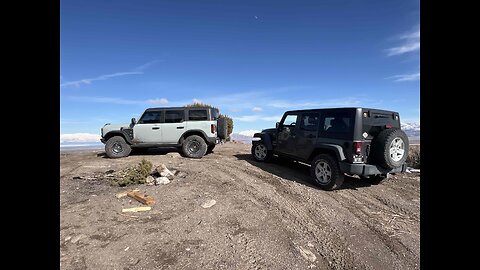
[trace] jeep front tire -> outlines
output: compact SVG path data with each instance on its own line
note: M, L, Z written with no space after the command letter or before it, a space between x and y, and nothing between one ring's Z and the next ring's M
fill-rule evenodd
M314 179L315 183L322 189L327 190L331 190L338 189L343 184L344 178L344 174L340 170L338 163L335 158L330 155L326 154L320 154L315 157L312 161L310 171L311 175Z
M105 145L105 149L106 155L110 158L118 158L125 157L129 155L131 151L131 148L129 144L127 144L124 138L120 136L114 136L107 140L107 141Z
M272 156L272 152L268 150L266 145L262 142L254 142L252 145L251 152L253 156L256 161L265 162L271 161L270 160Z
M183 141L182 148L183 153L186 157L193 158L201 158L206 154L207 150L207 145L204 139L201 137L197 135L192 135L188 137Z

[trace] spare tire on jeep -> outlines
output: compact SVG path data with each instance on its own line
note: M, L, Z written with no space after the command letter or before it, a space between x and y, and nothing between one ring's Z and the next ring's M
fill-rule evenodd
M406 161L408 155L409 145L408 137L401 129L397 128L383 129L373 141L372 153L375 160L381 166L387 169L391 169L399 167Z
M228 118L223 117L219 117L217 121L217 133L219 138L222 139L222 140L227 138L228 136L227 119Z

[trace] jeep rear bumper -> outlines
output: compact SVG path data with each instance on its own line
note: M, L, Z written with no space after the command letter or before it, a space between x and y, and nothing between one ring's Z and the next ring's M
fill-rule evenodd
M354 164L342 162L340 162L340 170L344 173L355 175L364 176L383 174L392 173L396 173L405 172L407 167L406 163L399 167L392 169L389 170L379 166L367 164Z

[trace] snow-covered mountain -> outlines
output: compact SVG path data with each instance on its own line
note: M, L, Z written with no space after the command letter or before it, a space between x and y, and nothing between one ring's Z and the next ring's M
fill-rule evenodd
M405 123L401 123L401 129L406 133L408 137L419 138L420 136L420 123L415 123L407 122Z

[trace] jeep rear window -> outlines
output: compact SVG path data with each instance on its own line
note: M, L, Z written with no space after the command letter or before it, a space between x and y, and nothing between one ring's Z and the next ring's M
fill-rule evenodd
M189 120L194 121L203 121L208 120L207 114L207 110L205 109L201 110L189 110Z
M166 111L165 112L165 123L178 123L183 121L184 119L184 110L168 110Z
M160 123L161 119L161 111L148 111L150 112L145 112L141 118L138 122L140 124L147 124L156 123Z

